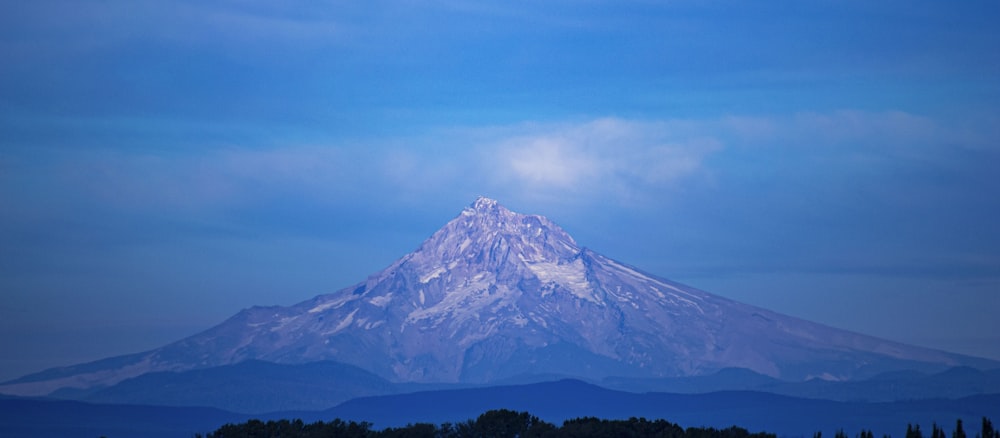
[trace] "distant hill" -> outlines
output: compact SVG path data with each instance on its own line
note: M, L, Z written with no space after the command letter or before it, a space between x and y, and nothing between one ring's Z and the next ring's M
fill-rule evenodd
M630 417L661 418L685 426L708 426L720 428L736 425L755 431L773 432L783 436L812 436L817 430L830 437L841 428L853 436L862 429L871 429L877 437L887 433L895 437L903 437L908 423L919 424L928 429L934 421L950 430L960 417L970 430L978 425L982 417L1000 417L1000 394L982 395L960 398L894 402L890 403L846 402L802 398L750 391L728 391L702 394L632 393L610 390L575 380L564 380L556 382L509 386L437 391L359 398L323 412L318 418L336 418L371 421L378 427L399 426L414 422L443 423L473 418L485 410L503 408L530 412L544 420L558 424L567 419L584 416L612 419L626 419Z
M258 361L248 361L233 365L178 372L151 373L123 381L111 387L84 392L60 391L54 397L101 403L138 404L173 406L208 406L235 412L256 414L279 411L319 411L358 397L447 389L474 388L488 385L393 383L354 366L328 361L299 364L280 364ZM982 394L1000 393L1000 370L984 371L968 368L958 368L939 373L894 372L859 381L834 382L816 379L804 382L785 382L744 369L726 369L712 375L658 379L610 378L591 383L610 389L639 393L656 392L692 394L725 391L756 391L796 397L845 401L865 401L874 402L936 398L958 398ZM562 380L568 376L547 374L517 376L494 384L506 386L540 383Z
M603 387L633 392L703 393L712 391L743 390L759 391L798 397L845 401L862 401L879 402L936 398L959 398L974 395L1000 393L1000 369L986 371L965 367L957 367L937 373L929 374L913 371L884 373L866 379L847 381L833 381L814 379L803 382L789 382L776 379L744 369L726 369L712 375L653 379L631 378L608 378L598 382Z
M661 418L685 427L700 426L723 428L735 425L754 431L774 432L780 436L811 437L817 430L830 437L840 428L852 436L863 429L902 438L908 423L921 425L927 431L934 422L950 431L957 419L964 420L968 431L974 431L983 416L996 418L1000 410L1000 394L974 396L957 399L942 399L885 403L843 402L800 398L750 391L730 391L701 394L631 393L604 389L575 379L556 382L432 391L358 398L324 411L295 411L248 415L210 408L147 406L87 403L71 401L0 398L0 437L57 437L64 438L108 436L185 437L212 431L224 424L243 422L249 419L302 419L307 422L341 419L372 422L378 429L421 422L438 424L472 419L489 410L502 408L528 412L557 425L568 419L589 416L610 419L626 419L632 417Z
M293 365L256 361L247 361L232 365L180 372L162 372L145 374L122 382L114 386L84 395L82 399L91 402L177 406L210 406L243 413L257 413L284 410L316 410L323 409L360 396L396 393L400 391L396 385L354 366L327 361Z

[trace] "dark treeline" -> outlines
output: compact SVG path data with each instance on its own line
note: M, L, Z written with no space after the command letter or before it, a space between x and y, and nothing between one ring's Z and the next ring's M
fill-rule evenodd
M684 438L776 438L775 434L763 432L751 433L745 429L735 426L723 429L692 427L686 429L664 420L648 420L644 418L631 418L627 420L607 420L590 417L566 420L560 428L528 413L501 409L488 411L474 420L437 425L426 423L411 424L404 427L375 430L370 423L338 420L327 422L304 423L300 420L259 421L253 420L238 424L228 424L207 435L195 435L199 438L328 438L480 438L491 437L550 438L573 437L641 437ZM975 432L975 438L1000 438L1000 432L994 429L989 419L983 417L982 430ZM908 425L905 438L925 438L919 426ZM960 419L950 438L968 438ZM949 438L942 428L934 424L929 438ZM874 438L871 430L862 430L854 438ZM843 430L837 432L835 438L849 438ZM813 438L821 438L822 434L817 432Z
M995 430L990 420L984 417L982 421L981 429L975 433L975 438L1000 438L1000 430ZM905 438L925 438L924 434L921 430L919 425L908 425ZM952 431L951 438L970 438L965 430L961 419L957 420L955 429ZM928 438L949 438L944 429L933 423L931 433Z
M775 438L775 434L761 433L749 433L746 429L731 427L726 429L702 428L684 428L664 420L648 420L644 418L632 418L628 420L605 420L591 417L568 420L558 427L526 412L503 410L490 410L476 419L463 422L437 425L425 423L412 424L405 427L373 430L369 423L346 422L339 419L328 422L305 423L300 420L261 421L253 420L238 424L227 424L204 438L243 438L247 437L290 438L296 437L309 438L331 437L358 438L415 438L528 437L652 437L675 438Z

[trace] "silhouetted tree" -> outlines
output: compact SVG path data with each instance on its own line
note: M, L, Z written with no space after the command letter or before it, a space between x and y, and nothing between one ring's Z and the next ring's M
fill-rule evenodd
M440 431L435 425L427 423L418 423L416 424L409 424L405 427L401 428L389 428L377 433L377 437L390 438L438 438Z
M516 437L521 438L540 437L547 432L554 430L555 426L525 412L517 412L504 409L489 411L480 415L475 422L469 425L471 430L466 430L472 434L463 436L496 437Z
M932 424L932 433L931 438L947 438L947 436L943 429L937 426L936 422Z
M980 438L993 438L996 433L991 422L988 418L984 417L982 419L982 426L981 431Z
M255 437L328 437L351 438L367 438L373 433L370 429L370 424L366 422L358 423L352 421L346 422L336 419L328 423L318 422L310 424L305 424L300 420L284 420L263 422L257 419L253 419L241 424L226 424L214 432L206 435L206 438L232 438Z
M952 438L966 438L966 434L963 428L962 420L961 419L957 419L956 426L955 430L953 431ZM941 438L945 438L947 437L943 437Z

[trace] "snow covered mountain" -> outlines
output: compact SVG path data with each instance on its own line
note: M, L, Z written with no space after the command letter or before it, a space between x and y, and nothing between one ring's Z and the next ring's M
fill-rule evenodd
M252 359L282 363L332 360L360 367L392 381L433 382L489 382L530 374L553 374L599 379L611 376L645 378L710 374L725 368L745 368L780 379L851 379L891 370L939 370L950 366L997 367L996 362L906 345L828 327L726 299L640 271L579 246L564 230L544 217L512 212L491 199L479 198L412 252L359 284L288 307L255 307L242 311L212 329L152 351L39 373L0 385L0 393L43 396L61 388L87 388L111 385L128 378L155 371L197 369L233 364Z

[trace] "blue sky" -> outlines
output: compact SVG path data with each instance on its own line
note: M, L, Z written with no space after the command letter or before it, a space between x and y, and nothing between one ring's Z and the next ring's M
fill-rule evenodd
M479 195L491 196L515 211L546 215L567 229L580 244L651 272L729 297L824 323L906 342L1000 359L1000 180L994 170L1000 159L1000 5L994 2L497 2L40 1L0 4L0 352L0 380L47 368L149 349L208 328L247 306L293 303L352 284L413 249Z

